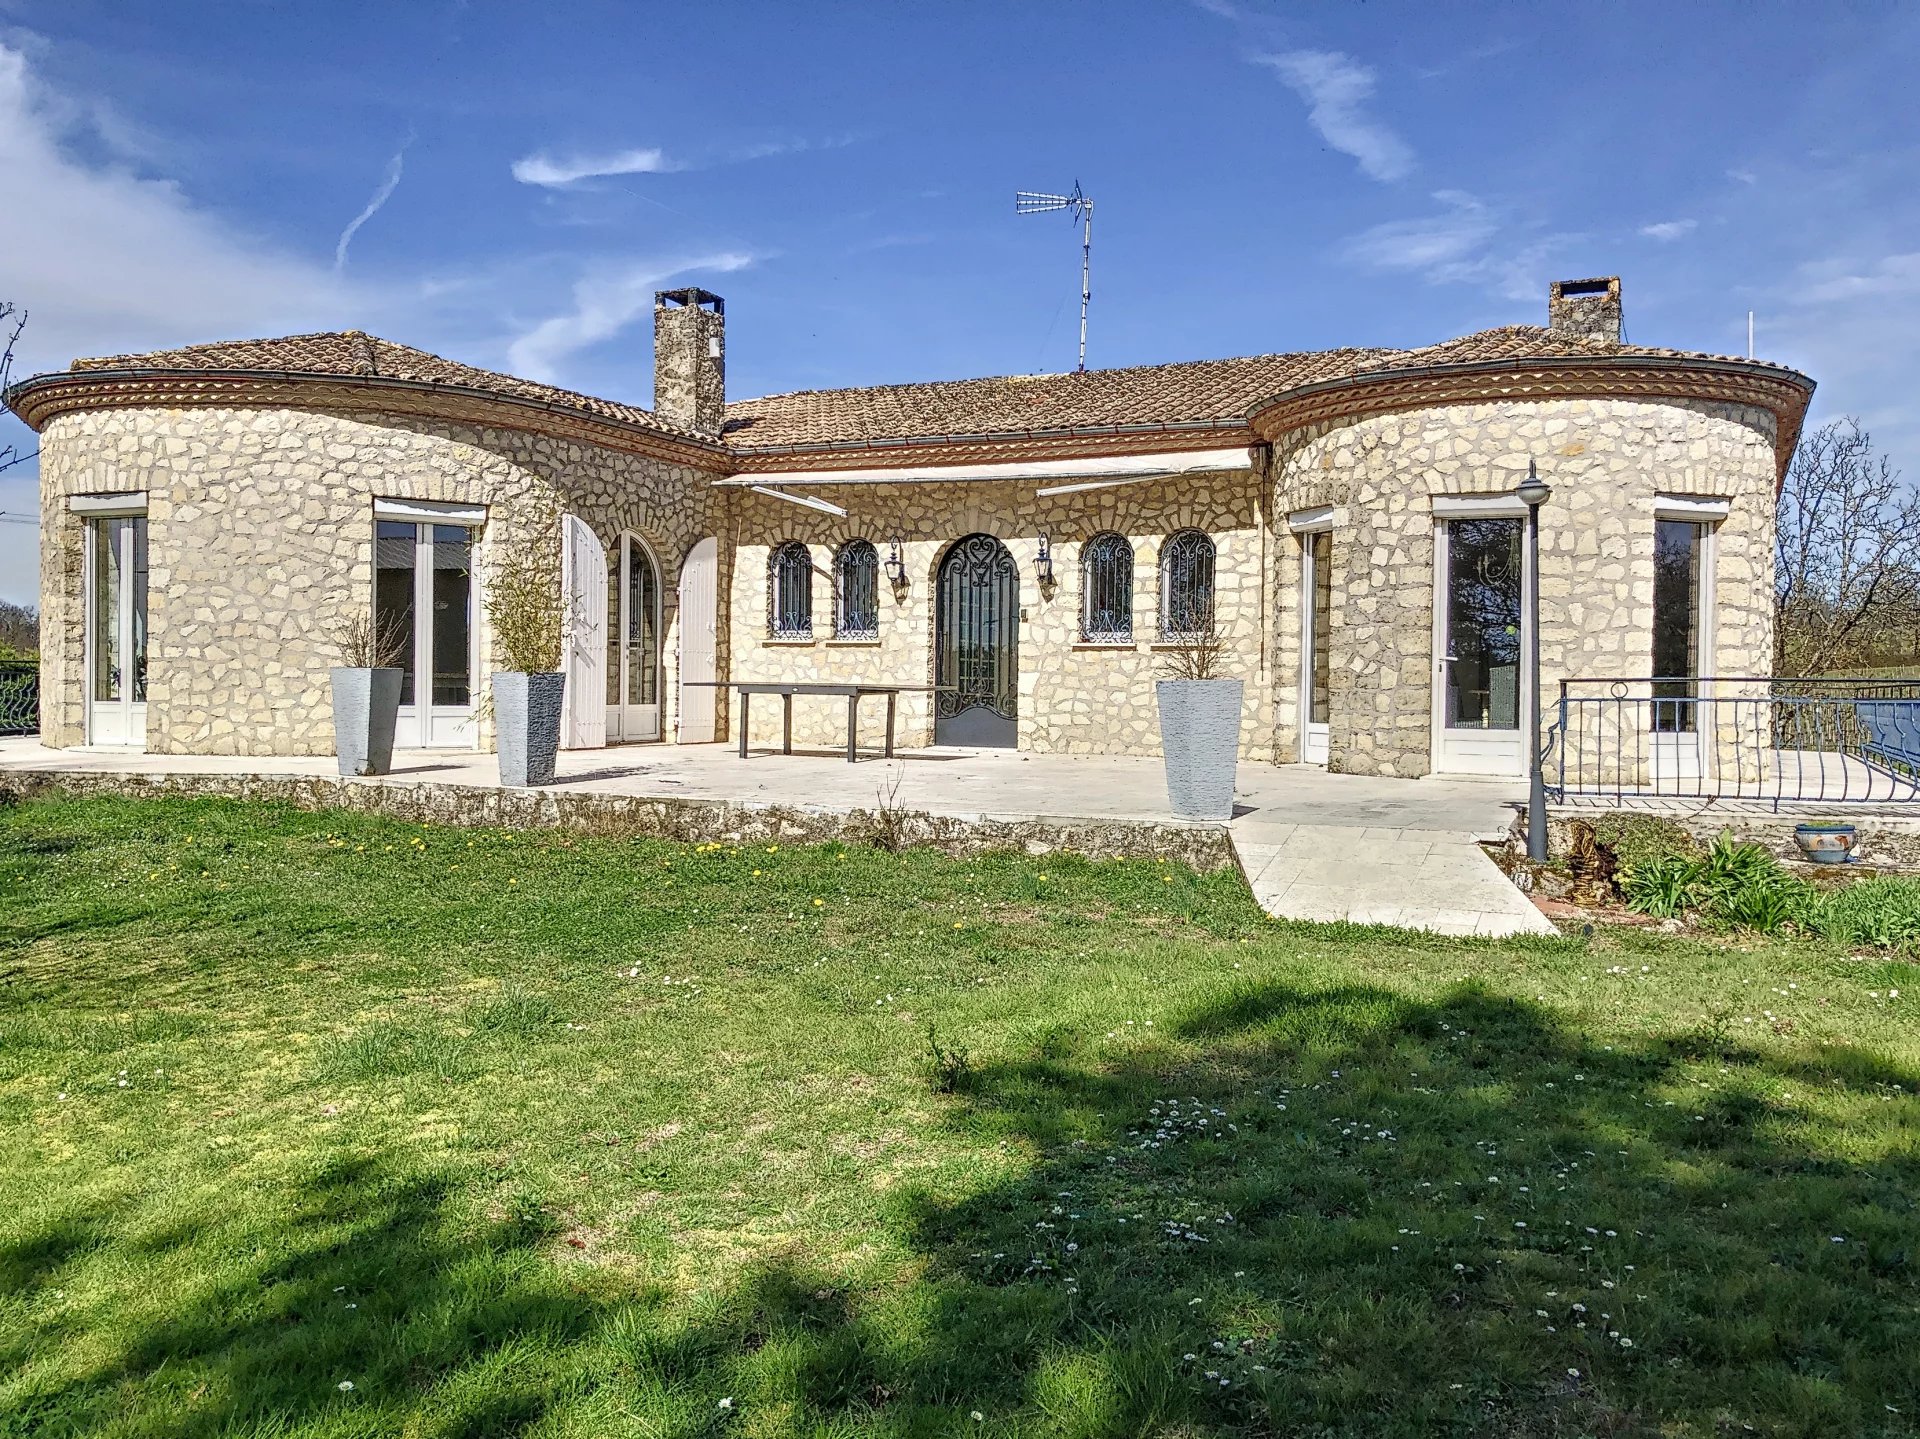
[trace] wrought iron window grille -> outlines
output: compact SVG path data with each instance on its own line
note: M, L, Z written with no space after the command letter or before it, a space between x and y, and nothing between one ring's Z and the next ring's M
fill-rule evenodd
M1199 530L1182 530L1167 538L1160 553L1160 594L1159 639L1166 643L1190 643L1213 635L1215 594L1215 544Z
M836 599L834 637L843 640L877 640L879 636L878 555L873 544L865 540L853 540L842 546L835 559L835 587Z
M1082 639L1089 643L1131 643L1133 639L1132 595L1133 559L1131 545L1118 533L1106 532L1094 536L1082 550L1083 605L1082 610Z
M811 607L812 569L810 552L805 544L796 541L786 543L776 548L769 560L769 636L775 639L811 639L813 635Z

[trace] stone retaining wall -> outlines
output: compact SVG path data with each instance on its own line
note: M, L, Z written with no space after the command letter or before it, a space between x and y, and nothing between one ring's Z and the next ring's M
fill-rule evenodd
M990 820L901 811L830 812L783 806L749 806L729 802L418 783L401 784L343 778L236 775L140 775L11 770L0 773L0 802L55 795L173 798L214 797L283 803L308 811L342 809L413 823L522 829L550 828L617 837L645 837L687 842L818 844L833 841L893 848L929 848L956 857L1011 850L1030 854L1069 853L1092 859L1164 859L1209 872L1235 863L1226 828L1113 820Z

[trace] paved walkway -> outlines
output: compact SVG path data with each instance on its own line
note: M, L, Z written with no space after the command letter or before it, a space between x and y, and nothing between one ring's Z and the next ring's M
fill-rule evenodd
M1552 932L1552 927L1478 848L1478 839L1504 837L1511 815L1512 785L1470 780L1397 780L1327 774L1318 768L1242 763L1238 772L1236 816L1227 827L1243 871L1263 908L1279 917L1397 924L1457 934ZM1001 750L919 749L849 767L841 753L756 754L742 761L728 745L634 746L562 753L555 791L658 796L840 812L888 805L966 820L1078 819L1169 823L1161 764L1154 758L1039 755ZM121 749L51 750L29 738L0 738L0 769L65 770L92 773L323 776L337 773L332 757L155 756ZM495 786L498 770L493 755L440 751L401 751L390 776L355 783Z

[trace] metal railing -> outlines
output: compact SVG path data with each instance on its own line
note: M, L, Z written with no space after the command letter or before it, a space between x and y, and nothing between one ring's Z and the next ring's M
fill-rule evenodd
M1562 680L1556 708L1549 713L1543 767L1551 799L1604 799L1620 805L1665 799L1748 800L1772 804L1908 803L1920 798L1920 679L1705 677Z
M22 735L39 733L40 666L38 660L0 660L0 735Z

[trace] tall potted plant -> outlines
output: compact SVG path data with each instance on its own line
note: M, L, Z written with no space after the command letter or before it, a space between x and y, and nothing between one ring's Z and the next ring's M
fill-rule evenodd
M530 542L500 546L486 577L485 606L497 652L505 667L492 675L492 701L495 720L500 781L503 786L524 787L550 784L554 780L560 739L565 677L560 670L565 626L565 610L558 567L548 547ZM551 534L553 526L535 526L535 533Z
M1165 651L1168 676L1156 681L1156 699L1170 809L1177 818L1223 820L1231 818L1244 685L1241 680L1219 675L1225 647L1215 631L1209 608L1191 633Z
M381 775L390 772L404 671L397 665L404 652L404 636L397 625L362 612L350 616L335 627L334 637L342 663L330 670L333 723L339 774L345 776Z

